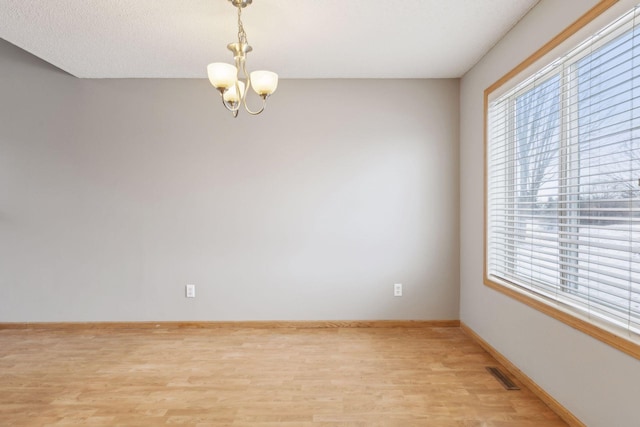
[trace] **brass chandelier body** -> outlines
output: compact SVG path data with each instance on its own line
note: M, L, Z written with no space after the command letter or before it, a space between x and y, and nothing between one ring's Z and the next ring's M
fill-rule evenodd
M253 0L228 0L237 8L238 24L238 40L226 46L233 53L235 66L224 63L213 63L208 65L207 69L210 83L218 90L225 108L232 112L233 116L237 117L241 104L250 115L257 115L264 111L267 98L277 89L278 75L270 71L256 71L248 73L246 67L246 54L252 51L252 47L248 44L247 37L242 21L242 9L251 4ZM262 99L262 107L256 111L251 110L247 104L247 94L251 87Z

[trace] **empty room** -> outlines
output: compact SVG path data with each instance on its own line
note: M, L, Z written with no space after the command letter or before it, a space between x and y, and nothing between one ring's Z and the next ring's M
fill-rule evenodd
M0 426L232 426L639 427L640 377L640 0L306 0L0 0Z

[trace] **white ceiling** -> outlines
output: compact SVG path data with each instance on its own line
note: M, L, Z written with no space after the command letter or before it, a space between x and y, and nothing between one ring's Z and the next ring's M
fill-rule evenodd
M246 61L249 69L267 69L275 71L283 78L438 78L461 77L539 0L256 0L242 12L249 43L255 48ZM211 62L232 62L232 56L225 46L237 38L236 9L226 0L0 0L0 37L79 78L206 78L206 65Z

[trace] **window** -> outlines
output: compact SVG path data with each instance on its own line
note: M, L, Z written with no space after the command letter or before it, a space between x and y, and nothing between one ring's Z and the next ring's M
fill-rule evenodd
M640 326L640 7L631 11L572 50L503 94L493 97L488 93L486 212L486 262L485 281L525 295L537 304L541 303L614 333L632 343L630 352L638 357Z

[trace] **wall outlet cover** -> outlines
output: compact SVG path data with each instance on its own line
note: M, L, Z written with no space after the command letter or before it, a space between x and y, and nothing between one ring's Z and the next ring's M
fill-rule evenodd
M402 294L403 290L402 289L402 284L394 284L394 296L398 297L403 295Z
M185 296L188 298L195 298L196 294L195 293L195 285L191 284L187 284L185 288Z

